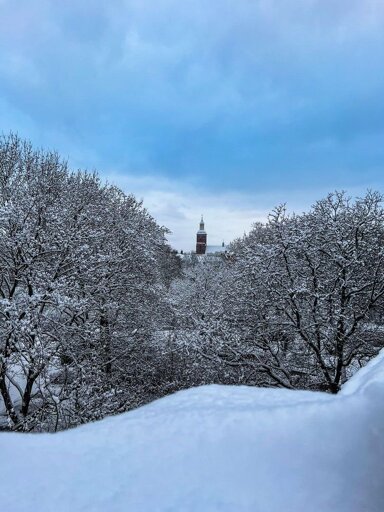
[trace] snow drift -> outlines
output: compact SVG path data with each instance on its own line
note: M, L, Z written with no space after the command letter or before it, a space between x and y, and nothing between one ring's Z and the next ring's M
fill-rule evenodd
M36 511L165 512L228 512L382 512L384 508L384 350L380 355L351 379L337 396L313 392L241 387L207 386L180 392L128 413L58 434L0 434L0 510L16 512Z

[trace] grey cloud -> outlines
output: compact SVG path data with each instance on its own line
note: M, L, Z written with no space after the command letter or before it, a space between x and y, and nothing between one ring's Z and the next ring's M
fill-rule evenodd
M303 166L302 155L313 157L313 169L326 165L321 148L332 146L331 158L345 169L357 158L361 163L370 156L360 150L373 144L382 129L384 38L384 6L375 0L310 0L240 0L236 2L204 2L200 0L160 0L153 2L138 0L49 2L41 0L32 3L23 0L16 11L11 1L0 3L2 27L0 34L0 89L4 102L40 128L36 137L39 144L52 140L49 134L56 133L60 150L67 154L85 152L89 167L111 165L136 172L169 173L192 177L197 174L209 184L222 170L226 184L233 181L240 167L248 177L284 167L291 172ZM377 159L370 166L378 166L383 156L377 149ZM23 123L15 118L16 128Z

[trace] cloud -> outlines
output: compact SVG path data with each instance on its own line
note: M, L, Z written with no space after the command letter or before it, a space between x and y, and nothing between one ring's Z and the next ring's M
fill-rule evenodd
M100 169L113 168L139 177L145 175L177 181L184 180L210 193L249 192L342 186L348 177L350 187L360 185L363 172L366 185L380 180L384 159L384 146L380 142L384 133L384 6L379 0L239 0L235 2L192 0L117 0L108 3L92 0L57 2L19 0L17 10L13 1L0 2L0 90L3 115L0 128L16 130L39 145L55 147L77 166Z

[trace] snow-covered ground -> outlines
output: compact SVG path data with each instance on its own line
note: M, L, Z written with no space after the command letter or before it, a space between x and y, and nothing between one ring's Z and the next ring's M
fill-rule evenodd
M45 512L113 512L118 511L141 512L214 512L384 512L384 350L380 355L351 379L337 396L311 392L240 387L208 386L180 392L128 413L58 434L14 434L4 433L0 435L0 510L6 512L32 511Z

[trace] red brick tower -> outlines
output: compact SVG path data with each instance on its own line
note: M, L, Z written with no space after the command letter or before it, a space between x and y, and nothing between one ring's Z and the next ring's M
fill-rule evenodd
M207 242L207 234L204 228L204 224L203 215L201 218L199 231L197 232L196 245L196 254L205 254L206 250Z

